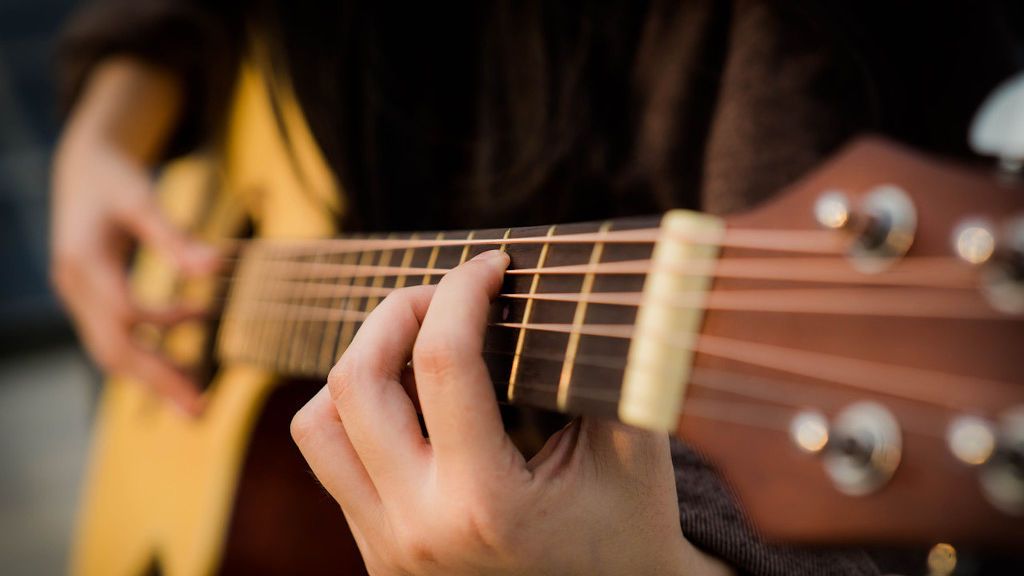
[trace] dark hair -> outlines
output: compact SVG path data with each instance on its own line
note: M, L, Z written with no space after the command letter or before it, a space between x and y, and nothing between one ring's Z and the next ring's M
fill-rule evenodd
M864 7L862 3L809 0L730 2L497 0L493 2L418 3L266 1L257 12L257 26L272 43L276 70L291 82L329 163L335 168L349 201L348 226L362 229L493 226L653 212L673 205L728 210L759 200L810 167L855 132L870 129L888 131L917 144L960 152L973 105L1015 66L1005 37L1020 41L1019 30L998 34L985 27L1001 18L998 1L970 11L956 1L932 3L926 13L912 7ZM994 58L963 63L962 47L948 43L947 34L962 28ZM947 83L938 94L934 82L952 75ZM910 29L921 18L923 29Z

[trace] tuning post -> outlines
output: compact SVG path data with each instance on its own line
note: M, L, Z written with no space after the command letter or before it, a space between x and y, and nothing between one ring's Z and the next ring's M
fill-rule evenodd
M822 227L835 230L841 230L849 227L853 221L849 198L840 190L830 190L823 193L816 201L814 207L814 215L816 220Z
M1011 410L1001 418L998 430L998 439L993 455L980 471L980 481L985 497L997 508L1011 515L1024 515L1024 407L1018 406Z
M966 415L958 417L951 421L946 434L947 445L952 454L959 460L965 464L973 466L981 465L989 461L995 451L996 445L996 430L992 423L980 417Z
M1008 314L1024 313L1024 215L1013 219L1004 226L996 244L993 255L986 264L986 268L982 278L983 290L989 302L995 309Z
M972 265L978 265L989 261L995 252L996 246L996 236L992 224L987 220L980 218L972 218L958 224L952 235L953 248L960 259Z
M829 433L828 447L823 452L825 469L838 491L851 496L862 496L877 491L889 481L898 467L902 453L902 437L898 421L886 407L873 402L859 402L846 408L837 415Z
M854 239L849 255L854 266L863 273L875 273L884 270L906 254L912 244L916 231L917 219L915 207L906 192L894 185L881 185L870 190L862 199L856 211L852 210L850 201L843 192L835 190L826 191L815 202L814 215L817 222L825 228L845 231L853 235Z
M825 449L829 441L829 424L824 414L815 410L805 410L798 413L791 421L789 431L792 442L802 451L809 454L819 454Z

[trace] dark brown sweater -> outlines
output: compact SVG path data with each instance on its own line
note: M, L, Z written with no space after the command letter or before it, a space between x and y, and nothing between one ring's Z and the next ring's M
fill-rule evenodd
M354 206L347 225L371 230L503 226L648 213L681 205L723 214L750 207L806 171L856 133L873 130L936 152L966 156L966 130L975 108L994 85L1024 65L1024 11L1020 3L935 1L926 4L827 0L635 2L581 3L522 3L525 8L475 3L394 8L376 3L263 2L246 8L227 1L157 0L103 0L89 5L69 24L59 61L66 102L72 103L91 66L109 53L133 53L178 72L187 82L189 110L168 154L183 152L216 132L247 30L260 29L274 44L319 142ZM673 447L683 532L697 545L751 575L879 574L876 564L862 551L809 551L769 545L759 539L712 468L681 443Z

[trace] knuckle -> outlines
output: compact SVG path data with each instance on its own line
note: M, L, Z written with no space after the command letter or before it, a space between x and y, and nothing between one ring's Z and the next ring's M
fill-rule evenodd
M457 368L457 354L454 343L441 338L435 338L424 342L416 342L413 353L413 362L418 372L443 380Z
M120 216L130 219L146 218L154 215L154 207L149 197L145 194L130 194L122 197L120 203L116 206L116 211Z
M463 512L460 516L461 520L458 527L461 538L470 545L494 554L508 549L510 545L510 537L513 532L509 527L509 520L498 507L494 505L492 500L484 498L476 498Z
M402 287L394 290L387 294L381 302L380 306L395 306L402 305L409 302L415 289L414 287Z
M293 417L290 423L290 433L293 440L298 446L303 446L313 433L315 427L315 423L308 405L306 405L297 412Z
M398 552L398 565L402 572L409 573L417 573L425 566L438 564L438 553L431 539L427 536L428 532L417 525L406 524L397 529L396 537Z
M81 259L73 249L62 248L54 253L49 270L51 282L57 289L63 293L71 290L76 283L81 267L80 263Z
M98 341L92 348L92 354L95 361L102 367L108 370L114 370L119 367L123 359L125 350L123 345L114 340L103 338Z
M329 373L327 380L328 389L332 400L336 403L343 402L350 393L353 380L352 375L352 366L353 362L349 355L345 355L334 366Z

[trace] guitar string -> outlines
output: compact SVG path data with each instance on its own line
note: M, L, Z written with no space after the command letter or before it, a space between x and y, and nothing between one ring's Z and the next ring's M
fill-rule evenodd
M872 274L860 272L845 258L731 258L711 259L674 264L654 263L650 259L604 262L593 265L565 265L540 268L512 268L504 273L510 276L542 276L595 274L599 276L642 275L661 273L697 275L713 278L723 278L865 285L909 286L968 289L977 287L977 270L957 259L950 257L920 257L906 257L891 269ZM388 277L442 275L453 269L437 268L306 262L279 261L258 263L262 282L270 275L273 279L340 280L367 277ZM231 283L241 281L238 274L230 273L219 277L220 281Z
M818 398L829 395L832 407L821 406L826 402L808 400L802 403L786 403L775 397L768 398L766 392L752 393L750 389L737 391L733 380L729 392L750 398L756 402L742 402L720 398L714 399L688 397L679 412L680 416L695 416L708 419L765 428L775 431L787 432L792 416L808 408L830 410L844 402L843 398L833 391L819 388L820 393L812 395ZM922 424L921 412L907 414L905 404L900 413L901 429L913 434L943 441L946 428ZM570 399L602 403L616 409L621 398L616 392L576 386ZM687 387L721 392L725 379L711 385L697 368ZM553 394L557 393L557 385L540 384L535 382L519 383L521 390ZM695 406L717 406L716 413L694 414ZM771 424L765 424L767 412L774 412L784 416L773 418ZM745 416L737 416L737 408L746 412ZM522 354L527 358L535 358L536 354ZM515 404L532 404L521 400ZM813 396L804 392L801 396L808 397ZM535 401L532 405L544 406ZM496 380L493 384L502 384Z
M972 404L981 385L997 391L1013 391L1018 388L1013 384L996 380L953 374L894 364L845 357L819 352L710 335L671 335L659 333L647 333L646 337L659 344L682 351L687 351L817 379L846 387L869 391L942 406L953 409ZM524 330L626 339L635 337L634 326L625 324L589 324L577 327L571 324L490 322L488 326ZM943 390L941 396L921 396L915 390ZM365 313L358 313L358 317L365 318ZM319 317L307 319L319 322ZM344 315L349 311L337 311Z
M281 239L220 239L215 242L221 250L229 252L272 248L290 256L309 251L320 252L329 255L341 255L351 252L418 249L422 248L533 244L588 244L599 242L610 244L653 244L662 239L680 240L694 244L773 251L785 251L824 254L839 254L848 247L850 237L830 230L799 229L791 230L772 230L727 228L721 231L700 233L696 232L685 233L668 231L660 228L609 230L606 236L593 232L572 233L550 236L544 235L520 237L508 237L460 239L449 237L463 232L446 233L449 239L427 238L412 239L343 237L337 238ZM425 236L437 236L429 233L419 233Z
M720 415L715 417L716 420L731 420L737 423L749 424L758 418L739 418L732 420L738 407L745 408L748 415L757 415L762 421L770 419L778 424L768 427L777 431L788 432L793 417L804 410L822 408L815 404L795 404L780 406L776 403L755 397L746 402L729 399L685 397L678 413L680 417L695 415L687 410L700 405L714 404L720 407ZM900 413L900 431L940 441L945 441L945 426L931 426L921 423L919 418L910 417L905 413ZM589 389L580 389L573 392L572 399L601 403L610 408L617 408L621 397L612 392ZM529 382L522 384L521 391L531 391L547 395L557 394L557 385ZM707 389L708 386L691 381L688 386ZM766 418L766 415L773 412L777 415L773 418ZM537 404L543 403L538 399L532 403Z
M771 378L717 368L694 366L685 389L693 388L706 392L736 395L775 405L782 405L798 410L813 408L829 411L834 411L851 402L849 394L845 394L807 382ZM948 408L892 397L892 401L898 402L901 410L901 420L906 428L919 434L933 436L938 434L933 427L923 423L933 421L937 413L947 417ZM588 399L605 394L617 403L622 396L616 391L600 390L576 382L573 387L573 397ZM529 351L520 355L529 360L562 361L559 354L546 354L540 351ZM592 355L582 354L579 357L588 357L587 366L599 365L611 368L604 360ZM514 357L514 353L504 350L493 350L485 349L483 354L493 354ZM652 366L634 365L631 369L643 371L652 370ZM613 369L624 370L626 362L614 362L619 365ZM970 412L966 407L960 407L957 412ZM550 385L551 391L556 391L557 387ZM688 395L687 401L693 399Z
M620 264L617 272L622 273L646 273L650 272L650 262L639 261L641 262L633 262L634 266L631 270L626 266ZM396 271L403 275L409 275L418 272L425 274L442 274L448 270L433 268L418 270L412 267L407 267L403 269L401 267ZM548 268L543 270L523 269L510 271L509 274L546 274L553 273L552 269ZM306 262L304 263L296 263L304 266L306 270L318 270L317 263ZM571 273L582 273L582 270L575 270L567 267L560 270L555 270L554 272ZM361 266L357 265L353 269L358 268L360 273L376 267L371 266ZM819 267L822 263L820 259L812 263L816 266L814 267ZM525 326L518 326L523 329L535 329L536 327ZM480 243L498 244L498 242L493 241L489 242L481 241ZM588 239L577 238L577 241L593 241ZM771 266L777 266L778 262L771 262ZM346 276L350 279L356 276L353 274ZM850 265L844 260L842 262L844 266ZM459 241L453 241L452 244L456 245ZM320 257L325 255L322 253L318 253ZM606 272L606 269L598 272L599 273ZM379 276L379 274L370 274L373 276ZM587 271L594 272L593 268ZM551 238L545 238L550 242ZM941 270L941 272L947 272L947 270ZM863 280L863 276L857 279ZM265 267L267 262L263 262ZM720 263L716 262L716 267ZM308 290L308 285L304 289ZM294 263L285 263L289 265ZM321 278L329 278L325 276Z
M989 320L1019 320L1022 315L997 311L978 292L929 291L920 289L884 288L856 289L807 289L777 288L773 289L746 289L697 291L680 293L672 297L654 297L641 291L572 293L529 293L509 292L499 293L496 298L508 300L598 304L636 308L648 303L674 309L693 309L850 315ZM356 286L285 280L267 280L259 295L244 298L218 297L215 303L236 305L240 308L280 305L317 308L309 305L294 303L293 294L315 302L321 300L388 296L395 288ZM275 289L282 284L286 284L286 289Z

